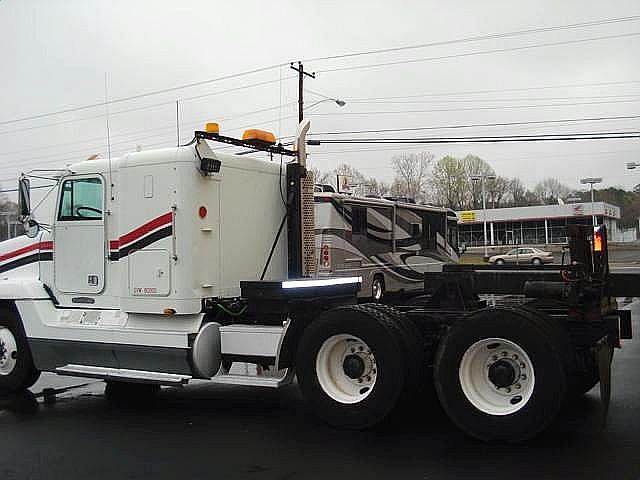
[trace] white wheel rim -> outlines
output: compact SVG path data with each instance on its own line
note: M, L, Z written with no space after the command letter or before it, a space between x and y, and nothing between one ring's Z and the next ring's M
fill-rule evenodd
M377 379L377 367L375 358L369 346L363 341L357 337L345 334L338 334L330 337L324 341L316 357L316 373L318 381L322 389L331 399L344 404L355 404L365 399L372 391ZM359 368L344 370L346 364L355 365Z
M375 279L373 283L372 289L373 297L376 300L380 300L382 297L382 285L380 281L380 280Z
M533 364L523 348L511 341L500 338L488 338L476 342L467 349L462 358L459 369L459 378L461 387L466 397L473 406L484 413L491 415L507 415L517 412L527 404L533 394L535 383L535 378ZM502 374L499 382L496 378L499 369Z
M0 376L5 376L11 374L17 363L17 354L18 352L16 339L10 330L4 327L0 327Z

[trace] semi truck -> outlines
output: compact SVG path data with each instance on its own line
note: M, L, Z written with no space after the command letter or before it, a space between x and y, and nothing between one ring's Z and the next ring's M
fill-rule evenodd
M393 412L414 404L419 410L424 388L433 385L445 412L467 433L483 440L520 441L537 435L553 421L564 403L600 382L603 399L608 400L610 363L614 348L631 335L629 312L617 309L615 295L636 295L637 280L609 273L605 228L575 227L569 243L570 262L537 270L444 264L441 271L423 273L424 294L397 305L358 302L361 276L319 276L315 259L313 180L306 170L306 137L308 121L300 123L293 146L285 149L269 132L248 129L240 139L221 135L217 124L209 124L188 144L173 148L135 152L116 158L82 161L57 171L24 173L19 180L19 204L27 234L0 244L0 390L12 392L31 387L42 372L106 380L108 391L140 392L127 386L182 386L200 378L215 383L278 388L296 381L312 412L334 427L365 429L387 420ZM30 179L51 178L52 216L45 221L34 214L30 200ZM215 151L211 145L220 143L266 153L271 161ZM260 367L239 372L233 365L242 362Z

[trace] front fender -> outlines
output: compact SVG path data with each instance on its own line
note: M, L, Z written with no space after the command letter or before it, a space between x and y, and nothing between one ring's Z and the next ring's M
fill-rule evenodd
M25 278L0 278L0 300L38 300L45 299L50 300L51 298L47 292L42 282L38 280Z

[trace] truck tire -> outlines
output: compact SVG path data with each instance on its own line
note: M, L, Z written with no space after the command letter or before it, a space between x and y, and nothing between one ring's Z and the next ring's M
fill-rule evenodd
M0 310L0 391L15 392L30 388L38 379L41 373L35 368L28 342L17 312L13 308L2 306Z
M381 422L390 414L398 402L405 385L407 366L405 359L403 335L398 324L385 313L360 305L335 308L324 313L304 330L297 352L296 370L299 384L304 397L308 401L316 415L332 426L354 429L368 428Z
M411 403L421 392L426 382L427 376L427 372L424 348L423 335L413 321L401 312L389 305L379 304L371 303L373 304L361 304L362 307L373 309L382 312L391 318L397 324L400 329L404 346L403 350L406 352L405 359L407 363L407 377L405 381L405 388L403 394L403 402Z
M434 383L442 406L453 421L465 432L484 441L496 441L517 442L532 438L546 428L554 420L564 401L567 391L566 363L562 351L566 346L546 318L521 309L496 308L479 311L453 325L439 345L435 360Z

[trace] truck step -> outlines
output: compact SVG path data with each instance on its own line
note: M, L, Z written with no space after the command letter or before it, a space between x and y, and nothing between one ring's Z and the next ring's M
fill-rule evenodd
M249 375L227 374L222 374L212 377L211 382L219 384L238 385L277 388L290 384L293 380L294 372L288 369L286 373L283 377L273 377Z
M107 381L125 381L137 383L151 383L165 385L185 385L192 377L187 375L179 374L173 374L136 370L111 368L94 366L70 364L63 367L56 368L55 372L60 375L103 379Z

